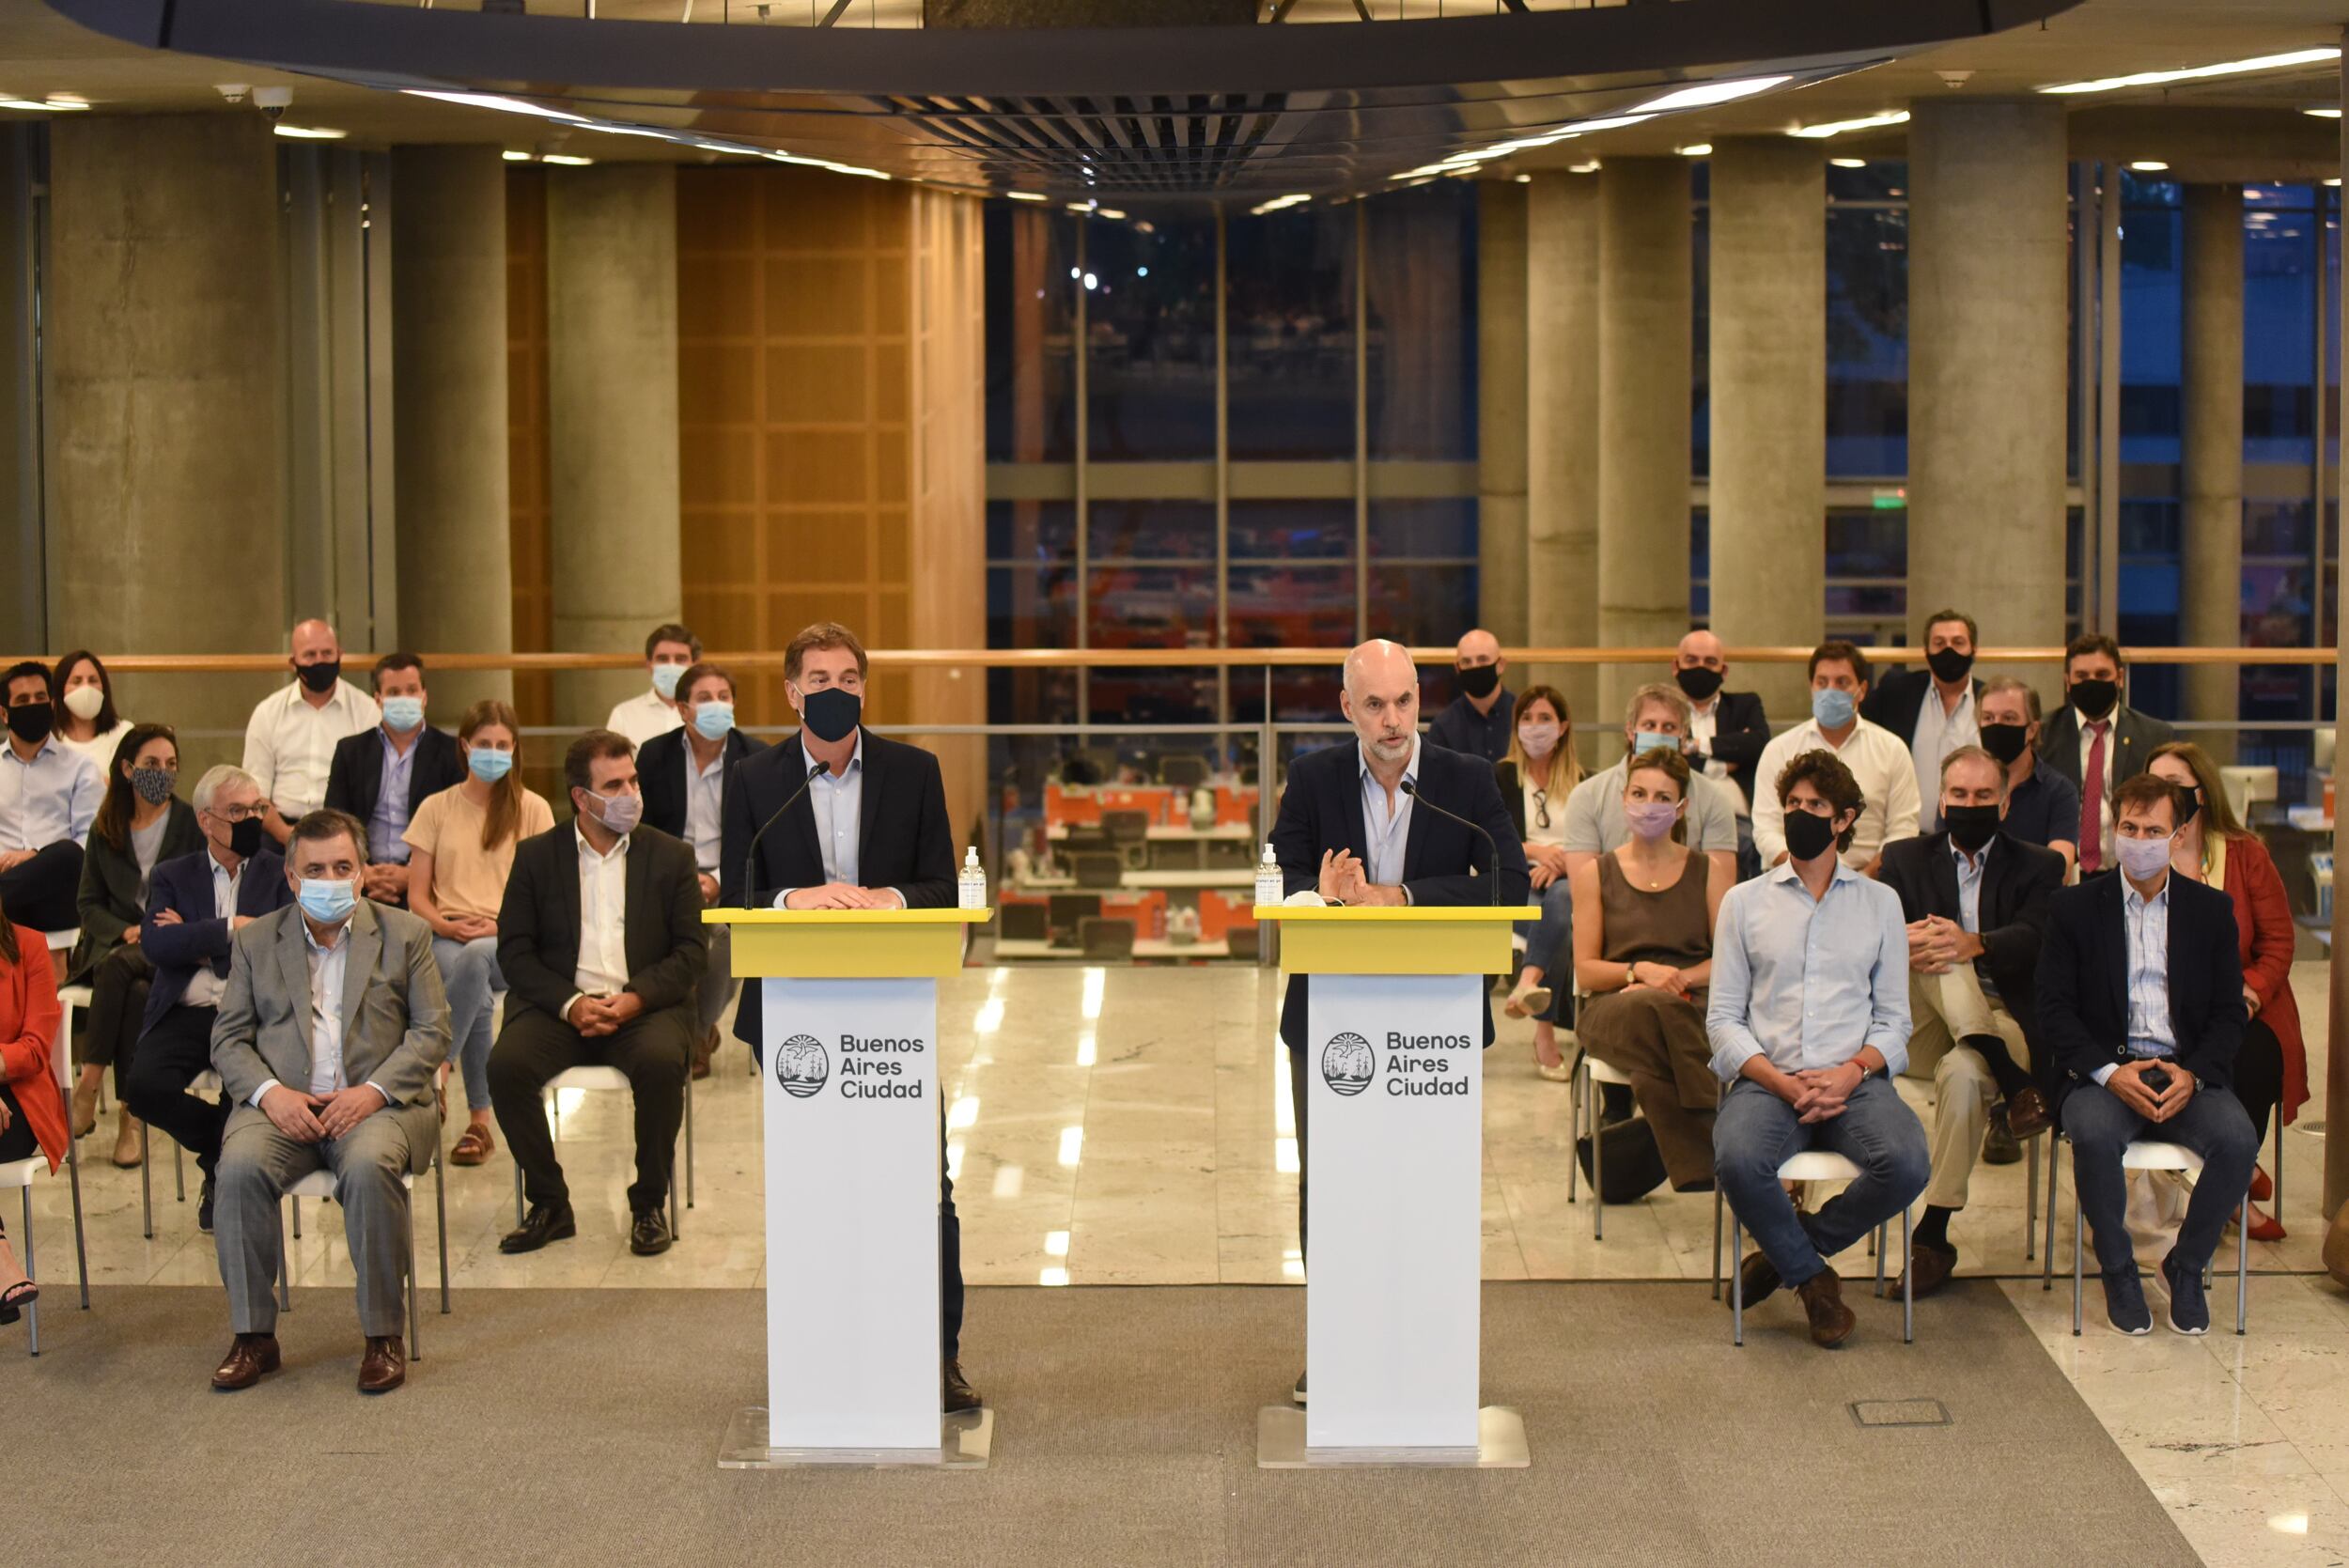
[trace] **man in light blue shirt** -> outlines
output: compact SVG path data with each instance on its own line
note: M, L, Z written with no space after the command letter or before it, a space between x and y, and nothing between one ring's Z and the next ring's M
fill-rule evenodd
M1739 1265L1748 1305L1790 1283L1801 1295L1815 1344L1832 1348L1848 1336L1856 1319L1841 1298L1839 1277L1826 1261L1914 1202L1929 1179L1929 1155L1923 1129L1890 1080L1906 1067L1910 1024L1907 941L1901 903L1892 890L1856 873L1839 860L1865 803L1851 771L1832 752L1799 753L1773 782L1785 822L1787 860L1762 877L1735 887L1722 902L1716 928L1707 1021L1715 1071L1727 1085L1715 1123L1716 1179L1760 1248ZM1841 1155L1860 1168L1860 1176L1813 1214L1797 1212L1776 1174L1788 1157L1813 1148Z
M96 764L57 739L49 670L29 660L9 667L0 680L6 698L7 745L0 749L0 908L13 923L45 932L70 930L79 924L76 904L83 853L104 787Z

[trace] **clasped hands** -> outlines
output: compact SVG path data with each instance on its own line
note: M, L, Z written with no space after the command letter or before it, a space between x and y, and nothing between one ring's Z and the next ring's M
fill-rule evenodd
M1957 923L1937 915L1930 915L1906 924L1910 965L1919 972L1937 975L1950 972L1957 964L1969 961L1980 954L1980 940Z
M1559 845L1525 841L1524 847L1529 863L1531 887L1541 892L1566 875L1566 851Z
M604 996L583 995L572 1003L567 1016L569 1023L585 1038L611 1035L642 1013L645 1008L641 996L631 990Z
M295 1090L281 1084L272 1087L261 1097L260 1108L280 1131L299 1142L313 1143L346 1136L364 1120L388 1105L388 1100L376 1087L363 1082L323 1096Z
M899 895L891 888L869 889L843 882L831 882L815 887L796 889L786 895L784 907L790 909L894 909L900 908Z
M2139 1059L2119 1065L2106 1079L2105 1087L2139 1116L2157 1124L2175 1118L2191 1099L2199 1084L2192 1074L2171 1063L2154 1059ZM2167 1083L2157 1089L2145 1081L2145 1074L2157 1068L2167 1074Z
M1793 1073L1774 1072L1767 1085L1798 1112L1798 1121L1805 1126L1835 1118L1844 1112L1850 1096L1865 1079L1865 1071L1855 1060L1832 1067L1802 1070Z
M1654 988L1667 991L1684 1001L1689 1000L1691 987L1683 971L1674 967L1653 961L1637 961L1628 966L1623 989Z
M1348 849L1324 851L1318 873L1317 891L1323 898L1348 905L1401 906L1405 901L1401 889L1370 882L1364 862Z

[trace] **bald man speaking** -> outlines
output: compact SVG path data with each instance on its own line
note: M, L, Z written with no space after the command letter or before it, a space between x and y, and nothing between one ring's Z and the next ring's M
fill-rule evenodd
M1289 894L1316 893L1325 902L1351 906L1525 906L1530 869L1488 762L1420 738L1419 677L1405 647L1377 639L1353 649L1345 663L1342 708L1357 733L1356 742L1300 754L1290 765L1271 841ZM1281 1036L1288 1049L1299 1161L1299 1193L1300 1249L1304 1242L1307 1182L1307 1072L1311 1054L1305 978L1292 976L1283 1008ZM1485 1004L1483 1037L1488 1047L1494 1034L1488 1000ZM1497 851L1500 876L1497 899L1489 877ZM1303 1404L1306 1385L1300 1376L1295 1397Z

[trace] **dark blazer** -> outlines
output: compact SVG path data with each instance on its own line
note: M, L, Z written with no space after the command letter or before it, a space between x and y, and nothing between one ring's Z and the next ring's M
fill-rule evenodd
M208 966L224 981L230 974L231 921L215 915L209 847L175 859L158 862L151 874L148 910L142 924L141 946L156 968L141 1029L145 1032L179 1002L198 968ZM258 919L293 903L282 858L273 846L265 846L244 862L237 889L236 914ZM159 924L156 917L168 909L182 916L178 923Z
M1480 757L1461 754L1423 740L1417 784L1425 800L1483 826L1494 840L1501 862L1498 897L1489 879L1492 850L1469 829L1415 801L1407 831L1402 883L1414 905L1524 907L1530 888L1528 863L1490 766ZM1359 743L1347 742L1299 755L1289 767L1271 842L1289 893L1317 889L1322 854L1342 848L1362 856L1369 842L1363 815ZM1293 1049L1305 1049L1309 1039L1306 976L1292 976L1283 1008L1280 1037ZM1484 1002L1484 1042L1489 1046L1494 1035L1488 996Z
M1906 744L1911 743L1924 702L1934 687L1929 669L1909 669L1889 673L1872 684L1869 694L1859 706L1861 716L1891 732ZM1970 683L1977 701L1984 684L1979 677Z
M324 799L325 807L347 812L366 828L378 805L381 784L383 732L381 723L339 740L334 750ZM411 765L408 807L412 816L429 796L465 782L468 773L459 743L453 735L427 724L416 737Z
M508 986L508 1022L521 1009L533 1009L562 1021L564 1004L576 993L582 915L579 893L578 829L570 822L522 840L518 846L498 916L498 959ZM625 988L641 996L646 1016L692 1004L707 960L707 936L700 916L703 906L692 846L657 830L639 827L628 840L623 939L630 979Z
M2127 945L2123 902L2124 878L2117 872L2057 892L2052 900L2036 977L2040 1037L2064 1076L2060 1090L2075 1087L2105 1063L2126 1062ZM2168 992L2178 1063L2210 1087L2228 1088L2246 1021L2233 908L2227 894L2173 874L2168 878Z
M688 751L687 731L678 727L645 741L636 758L644 804L644 823L682 840L687 832L687 791L684 758ZM734 728L724 738L722 767L722 823L723 795L737 767L746 757L768 748L765 744Z
M82 935L68 970L69 976L78 980L123 941L130 927L143 920L144 908L138 896L139 868L126 829L124 847L117 849L93 829L86 846L77 897L78 915ZM154 866L202 849L205 843L192 806L175 797L169 802Z
M2118 706L2108 741L2114 748L2111 777L2115 784L2144 770L2153 751L2177 737L2167 722L2123 705ZM2066 704L2046 719L2036 750L2038 764L2067 779L2077 791L2083 785L2079 749L2081 723L2077 709Z
M1979 962L2029 1039L2035 1039L2035 974L2046 928L2048 901L2061 885L2067 868L2061 854L1999 834L1990 842L1978 903L1980 933L1985 950ZM1895 890L1901 899L1905 922L1914 922L1934 914L1962 924L1956 869L1947 831L1886 845L1878 879Z
M1719 691L1716 710L1716 733L1705 755L1728 765L1728 780L1744 792L1750 805L1753 795L1753 771L1772 736L1759 692Z
M925 750L863 732L858 866L863 886L898 889L909 908L951 908L957 897L954 840L938 758ZM814 806L806 795L792 803L789 814L760 839L753 886L744 886L745 862L754 834L806 783L811 767L800 737L795 735L747 758L736 768L724 792L720 904L728 908L771 908L776 891L820 885L827 881ZM735 1034L759 1052L764 1011L755 996L746 995L736 1015Z

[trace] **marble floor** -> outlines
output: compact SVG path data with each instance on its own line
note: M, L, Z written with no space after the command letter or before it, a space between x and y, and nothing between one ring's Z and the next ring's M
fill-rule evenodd
M981 1285L1299 1283L1294 1131L1285 1063L1276 1043L1277 977L1247 967L1105 969L1041 965L967 970L940 991L942 1080L968 1280ZM2127 1341L2107 1332L2092 1293L2083 1337L2071 1336L2068 1280L2045 1293L2026 1247L2026 1167L1980 1168L1968 1205L1951 1229L1965 1274L1994 1275L2208 1562L2349 1560L2349 1296L2319 1268L2322 1135L2293 1129L2285 1137L2284 1242L2252 1247L2251 1334ZM635 1259L625 1248L629 1110L623 1094L563 1092L558 1133L580 1219L578 1238L518 1259L497 1252L497 1236L513 1223L512 1165L502 1148L486 1168L447 1172L445 1206L421 1180L416 1216L426 1280L443 1215L452 1285L751 1287L764 1282L760 1097L740 1048L729 1039L713 1077L695 1087L693 1205L684 1212L678 1245L660 1259ZM1567 1091L1532 1072L1529 1025L1506 1021L1487 1060L1482 1256L1486 1279L1708 1279L1713 1200L1665 1193L1608 1211L1605 1240L1593 1239L1589 1201L1567 1202ZM176 1202L168 1143L157 1141L153 1240L142 1236L139 1172L110 1167L111 1136L84 1141L83 1189L93 1281L219 1287L211 1240L195 1229L194 1203ZM304 1236L290 1247L297 1283L346 1284L351 1277L334 1207L305 1204ZM70 1280L67 1186L60 1181L35 1188L42 1279ZM2303 963L2295 982L2314 1041L2327 1014L2324 967ZM2069 1172L2063 1179L2058 1262L2069 1267ZM2307 1120L2322 1114L2322 1050L2312 1101ZM1920 1334L1934 1331L1930 1302L1918 1312ZM1786 1329L1765 1308L1760 1332ZM1901 1087L1923 1110L1920 1084Z

